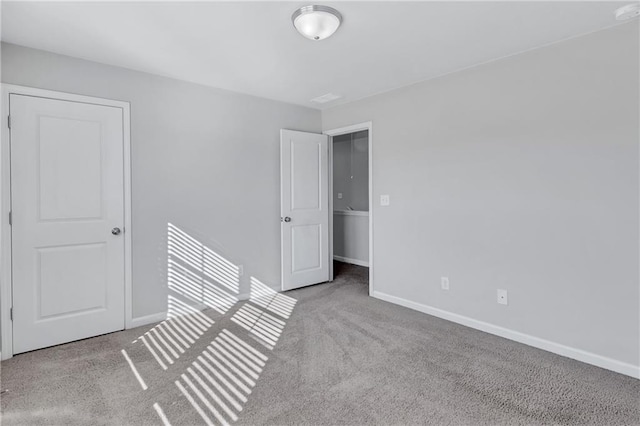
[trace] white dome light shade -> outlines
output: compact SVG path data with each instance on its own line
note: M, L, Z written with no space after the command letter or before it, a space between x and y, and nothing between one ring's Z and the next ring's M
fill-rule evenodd
M640 16L640 4L634 3L619 8L614 12L616 19L620 21L623 21L635 18Z
M314 40L322 40L327 38L333 34L341 24L342 18L341 14L336 10L327 6L312 5L303 7L295 11L292 16L292 21L294 26L300 34L309 39Z

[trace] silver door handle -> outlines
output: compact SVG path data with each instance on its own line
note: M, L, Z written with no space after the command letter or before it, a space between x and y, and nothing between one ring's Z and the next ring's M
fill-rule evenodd
M288 217L284 217L284 222L291 222L292 219L291 218L287 216Z
M121 233L121 229L117 227L114 227L111 231L112 234L115 235L119 235Z

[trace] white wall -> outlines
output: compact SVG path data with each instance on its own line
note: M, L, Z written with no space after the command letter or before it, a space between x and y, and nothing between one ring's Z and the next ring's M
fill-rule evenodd
M334 259L363 266L368 266L369 258L369 219L368 212L356 211L334 211L333 216L334 220L333 225L334 230L333 237Z
M379 296L525 340L560 351L630 373L638 371L639 357L639 160L639 42L637 21L323 111L322 117L325 130L372 120L373 126L374 245L374 284ZM497 288L509 290L509 306L496 304ZM449 276L451 289L447 292L440 289L440 276ZM390 194L391 206L379 207L379 194Z
M143 73L2 43L2 82L131 102L133 253L133 316L140 317L167 310L167 244L168 222L176 225L235 264L243 264L244 270L240 292L247 292L251 275L277 289L280 284L279 130L283 128L320 132L320 113L315 110L233 93Z

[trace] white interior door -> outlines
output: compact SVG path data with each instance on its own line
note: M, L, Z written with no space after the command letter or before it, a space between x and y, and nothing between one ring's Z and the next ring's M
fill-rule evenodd
M328 136L319 134L287 130L281 130L281 211L282 285L283 291L330 280L329 279L328 243L329 239L328 184Z
M124 329L124 239L122 235L124 219L123 112L121 108L21 95L10 94L11 133L12 249L13 327L14 354Z

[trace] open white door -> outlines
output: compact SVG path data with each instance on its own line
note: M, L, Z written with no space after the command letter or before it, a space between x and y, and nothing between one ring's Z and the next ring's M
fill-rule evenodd
M328 136L324 135L282 129L281 134L281 241L282 289L287 290L324 282L329 280L329 256L328 243L329 239L328 160Z
M11 133L12 252L13 290L13 350L14 354L124 329L124 241L123 237L124 205L123 109L115 107L30 96L10 94Z

